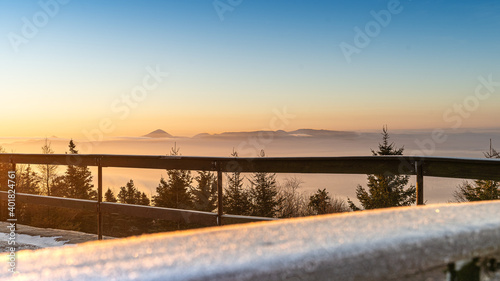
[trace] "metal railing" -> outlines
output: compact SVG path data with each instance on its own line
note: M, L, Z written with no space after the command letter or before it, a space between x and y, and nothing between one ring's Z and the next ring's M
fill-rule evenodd
M14 170L16 164L39 164L92 166L97 167L97 201L16 193L16 198L19 202L93 211L97 212L97 231L98 239L102 239L102 213L117 213L134 216L201 224L209 226L222 225L224 218L235 218L248 221L274 220L270 218L231 215L223 213L223 196L222 174L228 172L236 172L249 173L256 172L289 173L353 174L416 175L417 205L424 205L424 176L454 178L500 180L500 159L475 159L432 157L394 156L321 157L284 157L276 158L270 157L248 158L220 157L158 156L120 155L43 154L0 154L0 163L9 163ZM146 206L102 202L102 180L104 167L125 168L160 169L174 169L208 171L213 171L217 173L217 213ZM7 200L7 192L0 192L0 200Z
M225 228L141 236L123 240L119 239L106 241L105 244L86 243L76 247L57 247L36 251L20 251L17 256L19 264L15 269L20 273L15 275L6 270L0 271L0 279L29 280L191 280L257 280L261 281L294 280L299 281L332 280L352 281L359 280L383 281L390 280L426 280L433 281L482 280L487 281L500 280L500 201L475 203L430 205L417 208L413 207L391 208L382 210L290 219L250 225L241 225ZM1 260L8 260L8 255L0 255Z

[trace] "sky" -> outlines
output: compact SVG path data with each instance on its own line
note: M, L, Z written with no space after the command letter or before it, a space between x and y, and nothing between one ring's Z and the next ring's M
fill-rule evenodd
M0 90L2 101L0 137L40 137L51 136L94 139L110 136L139 136L160 128L172 134L190 136L204 132L242 131L310 128L337 130L378 130L386 123L391 129L468 128L496 128L499 115L500 95L500 3L493 1L342 0L334 1L277 0L153 1L120 1L70 0L12 1L0 1Z

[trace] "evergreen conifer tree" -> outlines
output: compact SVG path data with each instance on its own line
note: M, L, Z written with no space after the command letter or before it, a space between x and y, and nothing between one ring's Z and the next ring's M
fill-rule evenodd
M68 165L65 175L64 180L65 184L67 188L67 197L81 199L93 199L97 198L97 192L93 189L92 176L90 171L87 166L80 166ZM70 154L78 154L78 150L76 150L76 146L71 139L69 145L69 150Z
M137 204L142 205L149 206L150 204L150 200L147 195L143 192L140 195L140 196L139 200Z
M104 195L105 201L108 202L117 202L117 198L115 196L113 192L110 188L108 188Z
M318 189L317 192L310 196L309 201L309 207L313 210L314 214L324 214L331 213L332 206L331 201L331 199L328 192L324 189L322 190Z
M458 186L458 190L455 191L453 195L456 202L466 202L488 200L496 200L500 199L500 183L496 181L490 180L476 180L472 182L465 181L460 185ZM487 158L500 158L500 154L492 147L490 139L490 151L483 154Z
M128 204L138 204L141 198L141 192L136 188L132 179L124 186L120 187L120 191L117 196L118 202Z
M134 183L132 179L125 185L121 187L117 197L118 202L128 204L149 205L150 201L146 194L143 191L142 193L136 188ZM114 196L112 192L109 188L105 195L106 198L109 197L110 200L114 200ZM106 201L111 202L109 201L106 199Z
M65 173L65 175L56 176L53 180L51 184L51 196L60 197L70 197L69 191L67 187Z
M274 217L277 213L281 204L281 198L279 198L276 180L276 175L273 173L259 172L254 173L250 182L252 186L250 192L252 200L252 216L270 217ZM260 157L265 157L265 153L264 150L261 150Z
M405 188L409 181L409 175L376 174L378 175L368 175L367 191L359 184L356 190L356 195L361 204L363 209L370 209L403 206L408 206L412 204L416 201L416 188L412 184L409 188ZM375 156L384 155L403 155L404 147L397 149L394 147L394 143L389 143L389 135L387 131L387 127L384 127L382 133L383 139L382 144L379 144L379 150L377 151L372 150L372 154ZM350 199L348 199L349 206L353 210L361 210Z
M252 210L251 209L250 192L243 187L243 182L244 178L240 172L236 171L227 176L227 186L224 191L224 197L223 195L224 205L224 213L232 214L237 215L251 215ZM233 150L232 157L238 157L238 153Z
M195 210L210 212L214 211L217 205L217 181L215 177L211 172L205 171L200 171L195 179L199 184L195 187L191 187L191 193L193 202L193 206Z
M163 207L185 209L192 209L192 199L189 192L192 181L192 179L190 171L174 169L172 170L167 170L168 179L166 180L162 177L156 191L157 195L153 195L153 200L154 206ZM171 156L179 155L179 148L173 147L170 153Z

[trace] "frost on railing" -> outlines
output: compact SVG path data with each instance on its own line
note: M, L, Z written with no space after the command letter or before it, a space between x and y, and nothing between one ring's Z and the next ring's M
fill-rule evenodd
M500 250L500 202L431 205L422 207L397 208L266 222L203 229L194 231L147 235L139 237L96 242L32 251L21 251L17 253L18 273L13 276L19 280L500 280L499 262ZM10 272L0 272L0 278L12 277ZM7 261L5 254L1 259Z

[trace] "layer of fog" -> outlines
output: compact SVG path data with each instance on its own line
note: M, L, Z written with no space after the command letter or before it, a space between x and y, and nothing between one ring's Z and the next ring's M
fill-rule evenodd
M340 134L336 136L309 136L281 137L263 133L241 134L237 136L185 138L156 138L132 137L110 138L97 142L90 142L83 140L74 140L80 153L143 155L167 155L174 145L180 149L180 153L185 156L229 156L234 148L243 157L256 157L261 149L265 150L266 156L275 157L308 156L362 156L371 155L371 149L376 150L381 139L380 133L356 133ZM483 158L483 153L489 149L489 140L493 138L493 145L500 140L500 134L497 129L467 132L446 132L442 135L428 131L390 132L390 141L394 142L396 147L405 146L405 155L445 156L450 157ZM355 189L358 184L366 185L366 175L343 175L279 174L277 179L281 181L287 177L296 176L303 180L302 191L308 194L318 189L326 188L332 195L344 198L355 198ZM132 178L137 187L151 197L154 193L161 176L166 177L166 170L159 170L104 168L104 189L110 187L115 193ZM425 200L429 203L447 202L453 198L452 194L456 186L463 180L425 177ZM2 146L7 152L22 153L40 153L44 138L19 139L11 138L4 138L0 140ZM66 153L69 139L50 138L51 145L55 153ZM60 167L60 173L64 173L64 167ZM410 182L414 184L415 178L411 177Z

